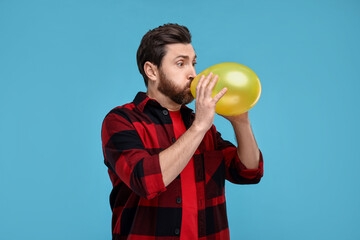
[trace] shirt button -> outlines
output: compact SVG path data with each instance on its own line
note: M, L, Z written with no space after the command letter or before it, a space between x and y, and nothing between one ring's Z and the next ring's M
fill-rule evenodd
M177 197L176 202L176 203L180 204L182 200L181 197Z
M164 110L161 112L165 115L168 115L170 113L166 110Z
M180 229L178 228L176 228L174 232L175 232L175 235L179 235L180 233Z
M175 144L176 139L174 136L172 139L173 144L174 142Z

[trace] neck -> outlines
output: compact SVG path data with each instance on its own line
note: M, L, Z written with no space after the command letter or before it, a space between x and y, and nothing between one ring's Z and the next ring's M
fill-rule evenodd
M148 89L146 94L147 94L148 97L154 99L163 107L169 110L170 111L176 111L180 110L181 106L181 105L176 103L173 101L168 97L162 93L158 91L151 91L151 89Z

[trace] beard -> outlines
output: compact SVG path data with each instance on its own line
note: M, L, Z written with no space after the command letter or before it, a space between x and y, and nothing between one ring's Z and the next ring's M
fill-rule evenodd
M174 84L171 80L169 80L163 71L160 70L160 79L159 83L158 88L159 91L176 103L181 105L185 105L193 101L195 99L192 95L190 90L190 86L191 82L182 89L181 89Z

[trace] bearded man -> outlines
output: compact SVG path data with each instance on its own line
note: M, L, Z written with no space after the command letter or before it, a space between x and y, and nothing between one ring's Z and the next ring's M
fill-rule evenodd
M190 32L186 27L176 24L166 24L145 33L137 52L137 62L139 70L143 77L147 88L147 93L139 92L132 102L115 108L108 113L103 122L102 129L102 144L105 161L113 187L110 197L110 203L113 214L112 221L112 239L159 239L163 240L174 239L229 239L229 233L226 209L225 192L225 179L236 184L257 184L263 175L263 159L254 137L247 112L237 116L224 116L232 125L237 139L237 147L228 141L223 140L213 124L216 104L226 92L226 87L212 98L211 93L219 76L211 74L201 77L196 89L195 114L185 105L193 101L190 89L190 85L195 76L196 55L192 45Z

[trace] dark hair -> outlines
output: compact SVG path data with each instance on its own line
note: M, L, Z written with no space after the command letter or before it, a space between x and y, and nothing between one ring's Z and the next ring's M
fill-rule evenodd
M142 39L139 47L137 51L137 63L139 70L142 75L144 79L145 85L148 86L148 79L146 73L145 75L144 65L147 60L160 68L162 60L166 53L166 45L176 43L191 43L191 36L190 32L187 27L181 25L168 23L170 24L165 24L154 29L150 30L144 35Z

